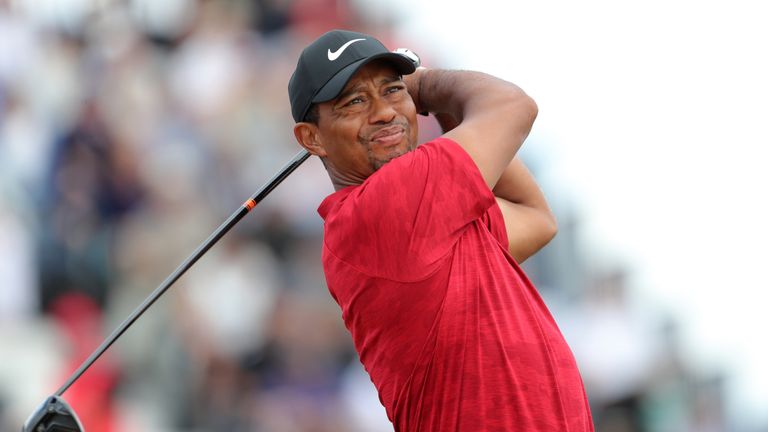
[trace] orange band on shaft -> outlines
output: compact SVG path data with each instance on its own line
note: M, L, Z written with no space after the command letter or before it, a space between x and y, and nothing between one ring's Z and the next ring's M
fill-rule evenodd
M256 203L254 199L248 199L244 204L248 211L252 210L256 205Z

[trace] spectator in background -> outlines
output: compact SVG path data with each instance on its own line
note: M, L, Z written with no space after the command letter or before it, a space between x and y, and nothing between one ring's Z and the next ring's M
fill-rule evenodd
M0 182L0 323L11 323L15 320L25 320L33 316L37 308L36 285L37 281L34 254L33 241L30 231L31 222L15 209L11 208L9 203L18 201L20 197L14 197L10 190L5 190Z
M617 270L600 272L587 287L581 312L573 333L572 344L574 351L580 360L580 365L595 413L596 429L634 432L646 431L642 413L643 396L658 361L658 351L652 329L643 325L646 321L632 309L628 297L625 270Z
M67 393L67 400L76 410L78 416L86 430L109 432L120 432L120 427L116 412L114 395L120 378L119 368L114 362L114 358L109 352L99 360ZM50 310L59 331L66 341L69 348L69 354L65 371L74 370L90 355L94 347L101 343L104 337L101 333L103 314L93 299L82 293L68 292L60 295L51 303Z
M116 165L114 157L115 151L110 135L104 127L97 105L87 102L72 129L65 132L55 147L52 167L49 176L48 194L43 195L43 232L40 245L40 284L42 308L46 310L60 295L73 291L85 293L103 308L107 299L110 274L109 254L112 231L117 219L132 207L141 197L137 186L121 182L120 171Z

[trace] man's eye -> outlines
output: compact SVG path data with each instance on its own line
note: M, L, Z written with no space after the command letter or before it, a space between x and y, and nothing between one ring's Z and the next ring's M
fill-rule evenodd
M387 88L386 93L394 93L400 91L405 87L402 86L395 86Z
M364 102L362 101L364 100L360 97L355 97L347 102L347 103L344 105L349 106Z

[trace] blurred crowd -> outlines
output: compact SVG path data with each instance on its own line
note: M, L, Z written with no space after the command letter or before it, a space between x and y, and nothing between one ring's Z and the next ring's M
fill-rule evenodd
M296 153L286 86L301 47L331 28L350 28L377 35L390 47L414 45L396 39L395 18L361 0L192 0L72 1L49 2L0 0L0 430L16 430L37 404L54 391L95 348L209 233ZM370 381L358 362L337 307L326 291L320 260L322 224L315 208L332 189L320 162L311 158L217 245L125 334L65 395L90 431L391 431ZM581 366L599 431L726 431L722 397L723 376L696 373L679 357L676 322L662 316L636 316L624 268L589 268L583 260L574 209L561 208L559 238L526 266L561 324ZM434 123L424 119L422 136L437 134Z

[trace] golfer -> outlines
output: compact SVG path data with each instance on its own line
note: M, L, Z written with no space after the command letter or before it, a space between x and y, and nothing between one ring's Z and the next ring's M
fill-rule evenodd
M479 72L419 69L408 56L390 51L371 35L334 29L304 48L288 86L297 142L322 160L336 191L324 200L318 210L326 225L322 259L329 291L341 308L343 320L351 334L360 359L378 391L379 397L396 431L593 431L590 410L574 357L545 304L518 264L542 248L556 233L556 223L532 176L515 156L537 117L537 105L518 86ZM417 113L435 113L444 130L444 136L417 146Z

